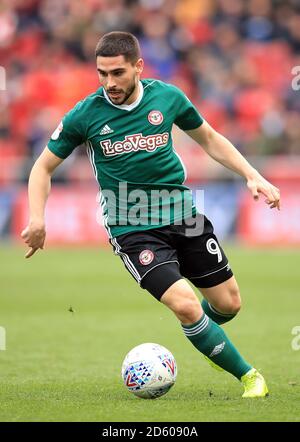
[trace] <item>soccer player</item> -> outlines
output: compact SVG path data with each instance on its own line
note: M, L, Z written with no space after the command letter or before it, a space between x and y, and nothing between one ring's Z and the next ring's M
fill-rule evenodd
M243 398L264 397L269 393L263 376L242 357L220 326L234 318L240 309L241 302L238 286L227 259L214 233L212 223L195 209L190 190L184 185L185 177L184 168L172 144L171 131L174 124L187 133L214 159L243 177L255 201L263 193L266 203L272 208L280 208L279 190L261 176L236 149L228 140L218 133L206 122L183 92L174 86L155 79L140 79L143 66L138 40L132 34L124 32L111 32L102 37L96 46L96 61L99 78L102 85L96 92L88 96L66 114L32 169L29 180L30 221L21 236L29 247L26 258L30 257L39 249L43 249L46 235L44 213L53 172L76 147L85 143L92 167L101 189L103 214L111 245L124 262L126 268L140 285L175 313L186 336L215 368L226 370L242 382L244 389ZM190 280L203 294L202 304L184 277Z

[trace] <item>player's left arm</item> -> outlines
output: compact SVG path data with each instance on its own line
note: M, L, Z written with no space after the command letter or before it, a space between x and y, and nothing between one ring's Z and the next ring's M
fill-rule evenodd
M204 121L202 125L195 129L186 131L187 134L199 144L213 159L245 178L248 188L251 192L254 199L257 201L261 192L266 198L265 202L272 208L276 207L280 211L280 193L279 189L266 180L257 170L252 167L249 163L232 144L229 140L216 131L205 121Z

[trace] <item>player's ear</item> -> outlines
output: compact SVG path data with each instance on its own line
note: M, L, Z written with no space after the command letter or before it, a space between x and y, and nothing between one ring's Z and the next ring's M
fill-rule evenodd
M144 66L144 62L142 58L139 58L137 62L136 63L136 70L138 74L141 74L143 70Z

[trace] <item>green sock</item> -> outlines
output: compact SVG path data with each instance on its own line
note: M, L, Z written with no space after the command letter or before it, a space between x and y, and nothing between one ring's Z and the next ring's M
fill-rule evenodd
M219 312L210 304L209 305L208 301L204 298L201 304L203 309L207 316L208 316L215 322L220 325L230 321L231 320L237 315L235 314L226 314Z
M186 336L197 349L219 366L239 379L252 368L242 357L226 335L221 327L213 321L204 313L200 320L193 324L189 325L181 325Z

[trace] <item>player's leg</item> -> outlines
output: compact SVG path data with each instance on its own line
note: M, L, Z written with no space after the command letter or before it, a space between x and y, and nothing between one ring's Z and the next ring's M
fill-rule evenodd
M204 300L202 304L203 315L200 320L195 323L183 324L184 332L193 345L205 354L213 363L238 377L244 383L245 389L244 397L264 397L267 393L267 388L263 377L243 359L219 325L233 318L240 308L240 297L238 287L227 259L213 232L213 228L210 222L205 218L201 229L197 228L199 234L195 231L191 233L185 226L178 226L176 234L177 250L181 273L186 277L207 296L208 301ZM214 340L215 345L210 347L210 352L203 351L203 341L210 343L210 339ZM167 299L165 294L162 299L164 303Z
M222 328L205 314L202 308L198 298L191 287L184 279L180 279L170 286L161 297L160 301L173 311L181 323L185 335L196 348L215 364L232 374L240 380L252 367L242 357L231 342ZM157 282L161 279L164 279L163 272L167 272L167 268L148 273L148 279L154 277ZM148 288L148 281L144 281L144 287Z
M202 307L206 314L212 319L219 324L223 324L231 320L236 316L239 311L241 307L241 301L239 289L238 285L234 276L227 280L215 286L211 287L203 288L199 288L204 298L202 302Z
M237 377L243 384L245 390L243 396L245 398L249 398L264 397L269 393L264 379L260 373L244 360L232 343L222 328L205 314L197 297L192 289L184 279L178 279L165 291L159 300L172 310L180 321L184 332L186 336L196 348L215 364ZM146 289L148 285L148 281L152 280L152 285L154 285L162 279L166 279L168 272L168 265L155 269L147 275L147 281L143 282Z

